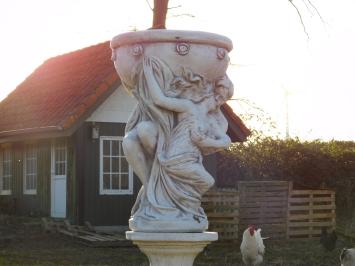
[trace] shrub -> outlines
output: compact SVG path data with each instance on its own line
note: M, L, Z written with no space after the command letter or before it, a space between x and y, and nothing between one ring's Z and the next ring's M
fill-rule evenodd
M229 150L218 153L218 171L217 186L222 187L236 187L239 180L282 180L293 181L295 187L308 188L314 189L327 187L336 190L337 194L337 204L345 208L349 208L354 204L355 196L355 142L347 141L332 141L326 142L318 140L312 141L301 141L298 139L292 139L284 140L267 138L258 138L253 141L233 144Z

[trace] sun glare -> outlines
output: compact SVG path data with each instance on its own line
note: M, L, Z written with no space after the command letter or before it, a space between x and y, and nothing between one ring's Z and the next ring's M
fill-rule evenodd
M188 29L215 32L230 37L235 45L231 55L231 64L228 73L235 85L235 98L249 99L271 116L276 123L281 134L285 132L287 112L290 133L293 137L298 136L306 139L323 138L355 139L355 126L351 123L354 110L351 101L355 96L353 91L354 85L355 53L353 48L355 44L354 18L349 10L354 10L354 4L345 1L341 4L317 2L318 7L327 23L323 24L321 20L309 15L307 10L302 10L310 39L305 34L294 9L287 1L264 1L260 0L246 1L233 1L221 0L217 2L175 0L171 0L169 6L173 7L168 13L167 27L171 29ZM119 33L131 30L140 30L149 28L152 20L152 12L147 2L138 0L126 1L105 1L87 0L73 1L16 0L2 2L0 10L0 18L2 39L0 53L0 70L2 74L0 81L0 101L44 61L51 57L108 40ZM241 110L235 104L231 103L237 113ZM285 91L290 93L285 100Z

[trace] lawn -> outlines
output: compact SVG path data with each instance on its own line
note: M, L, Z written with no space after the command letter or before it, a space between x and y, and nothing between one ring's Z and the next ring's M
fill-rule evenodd
M123 265L130 265L148 266L149 264L145 256L136 247L102 248L97 248L87 247L66 236L55 233L44 233L38 223L31 221L12 218L10 222L8 221L4 224L0 224L0 238L6 238L0 242L0 265ZM262 265L273 266L333 266L340 265L338 257L341 249L345 246L351 246L349 242L339 239L336 249L331 252L324 251L317 240L307 241L277 241L265 240L266 248L265 263ZM241 255L239 251L239 244L212 244L196 258L194 265L243 265L241 259Z

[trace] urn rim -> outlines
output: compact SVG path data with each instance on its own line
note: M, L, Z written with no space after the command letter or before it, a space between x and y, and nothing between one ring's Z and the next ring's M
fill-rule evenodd
M231 40L228 37L214 33L200 31L180 30L155 29L153 30L145 30L132 32L128 32L115 36L112 40L110 45L112 49L116 49L123 46L131 45L139 43L166 43L168 42L175 43L206 44L226 49L229 53L233 49L233 45Z

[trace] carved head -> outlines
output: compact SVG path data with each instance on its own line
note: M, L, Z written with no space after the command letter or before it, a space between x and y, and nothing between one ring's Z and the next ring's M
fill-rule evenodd
M227 75L224 76L216 81L215 84L214 90L217 103L218 107L222 105L233 96L234 91L234 87L233 84Z
M190 69L186 68L182 68L181 75L177 76L172 80L171 85L171 89L167 92L168 96L182 98L189 99L195 102L199 102L209 96L213 93L213 88L211 84L205 81L205 79L201 75L193 73Z

